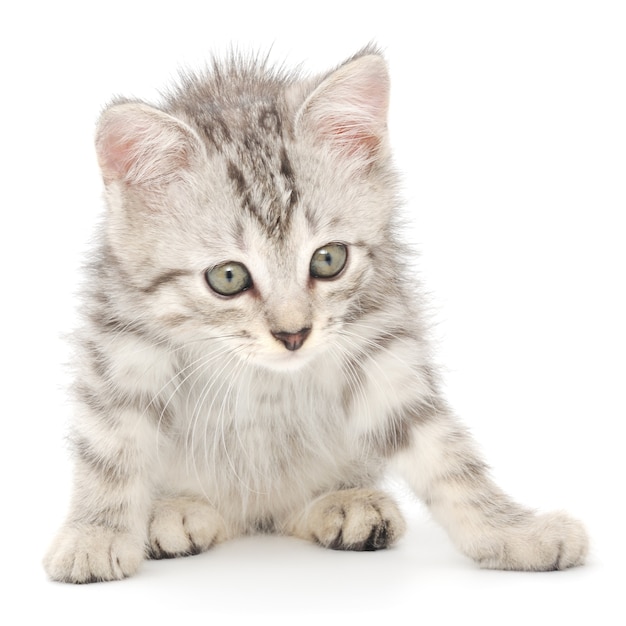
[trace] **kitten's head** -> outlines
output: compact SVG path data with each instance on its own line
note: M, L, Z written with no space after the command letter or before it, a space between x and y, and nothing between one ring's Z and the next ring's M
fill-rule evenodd
M112 105L100 118L96 143L108 204L105 239L108 289L113 290L126 315L178 342L213 341L224 349L224 359L237 356L276 370L298 367L320 354L355 341L354 324L391 306L386 300L398 282L398 253L391 234L390 220L395 202L395 179L388 152L386 122L389 86L387 68L381 57L370 52L354 58L322 78L305 80L279 75L252 63L230 63L203 77L187 77L162 109L129 100Z

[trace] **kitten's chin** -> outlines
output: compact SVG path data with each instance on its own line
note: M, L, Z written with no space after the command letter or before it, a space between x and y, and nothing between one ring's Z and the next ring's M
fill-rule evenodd
M315 353L311 350L305 350L289 351L285 350L284 352L273 353L269 354L259 355L254 358L254 362L266 369L278 372L294 372L301 369L312 361Z

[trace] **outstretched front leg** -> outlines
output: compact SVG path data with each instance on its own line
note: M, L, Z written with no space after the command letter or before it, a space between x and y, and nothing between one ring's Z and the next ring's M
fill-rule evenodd
M512 570L541 571L562 569L583 564L588 550L588 539L584 526L564 513L537 514L515 503L493 483L469 436L448 413L442 411L418 420L413 424L407 446L396 454L393 463L415 492L429 507L435 519L442 524L460 550L486 568Z

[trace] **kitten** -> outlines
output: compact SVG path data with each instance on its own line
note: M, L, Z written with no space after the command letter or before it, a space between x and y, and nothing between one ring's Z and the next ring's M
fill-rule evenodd
M97 129L96 147L106 191L107 212L85 287L84 326L76 335L78 366L74 389L77 409L71 437L76 460L74 493L68 517L44 561L51 579L78 583L119 579L135 574L143 559L195 554L231 537L266 530L299 537L333 549L374 550L389 547L400 537L406 525L394 500L376 487L386 470L401 474L463 552L484 567L517 570L557 570L584 563L588 542L583 526L563 513L538 515L512 501L494 485L469 436L442 398L425 336L419 295L402 246L396 236L397 178L391 161L386 126L389 80L385 61L371 46L326 75L310 78L267 68L265 62L232 58L202 75L186 75L159 108L134 100L119 100L103 112Z

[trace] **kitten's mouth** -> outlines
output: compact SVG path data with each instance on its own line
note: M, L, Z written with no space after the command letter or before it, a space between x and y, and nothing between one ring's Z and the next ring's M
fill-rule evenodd
M267 368L276 371L293 371L301 368L310 362L316 351L311 349L303 348L292 349L286 346L284 349L264 355L262 359L262 364Z

